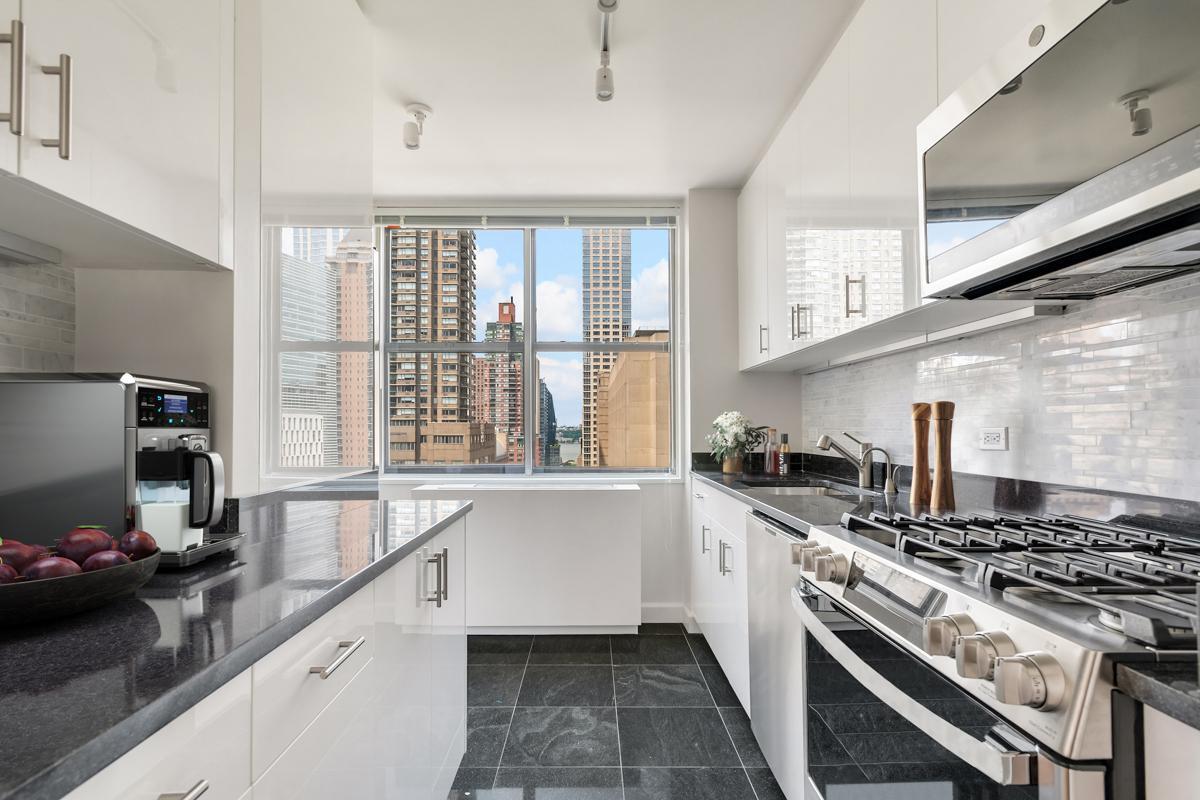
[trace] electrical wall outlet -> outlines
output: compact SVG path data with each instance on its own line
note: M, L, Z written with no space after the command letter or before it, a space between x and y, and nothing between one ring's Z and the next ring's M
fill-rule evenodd
M995 450L1004 451L1008 450L1008 427L996 427L994 428L980 428L978 438L978 448L981 450Z

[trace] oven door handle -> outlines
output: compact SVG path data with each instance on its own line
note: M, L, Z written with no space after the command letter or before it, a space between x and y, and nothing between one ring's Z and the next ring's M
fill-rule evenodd
M793 590L792 604L807 630L834 659L867 689L918 729L963 761L974 767L1000 785L1031 785L1036 777L1036 753L1010 749L999 741L980 741L938 716L891 683L856 654L809 608L801 591Z

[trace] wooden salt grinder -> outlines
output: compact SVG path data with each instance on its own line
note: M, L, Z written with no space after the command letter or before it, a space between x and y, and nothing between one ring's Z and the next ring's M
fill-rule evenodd
M955 404L949 401L939 401L931 403L931 413L934 436L934 472L930 505L931 510L934 514L954 510L955 502L952 478L951 451L952 427Z
M913 511L930 504L931 496L931 487L928 454L928 448L931 408L929 403L913 403L912 408L913 446L913 470L910 494L910 506Z

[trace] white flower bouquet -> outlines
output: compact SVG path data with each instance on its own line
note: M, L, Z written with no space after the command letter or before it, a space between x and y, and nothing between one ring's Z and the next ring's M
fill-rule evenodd
M706 437L715 460L719 460L728 465L741 462L745 455L757 449L766 440L765 427L755 427L746 416L736 411L728 411L718 416L713 423L714 432ZM740 471L740 466L734 471Z

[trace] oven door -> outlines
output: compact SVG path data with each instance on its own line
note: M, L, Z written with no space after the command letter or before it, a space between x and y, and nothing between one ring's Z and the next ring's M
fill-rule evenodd
M803 580L793 594L793 606L805 627L808 800L908 800L984 800L1105 800L1105 771L1102 766L1057 764L1037 750L1036 745L975 699L878 632L860 623L849 611Z

